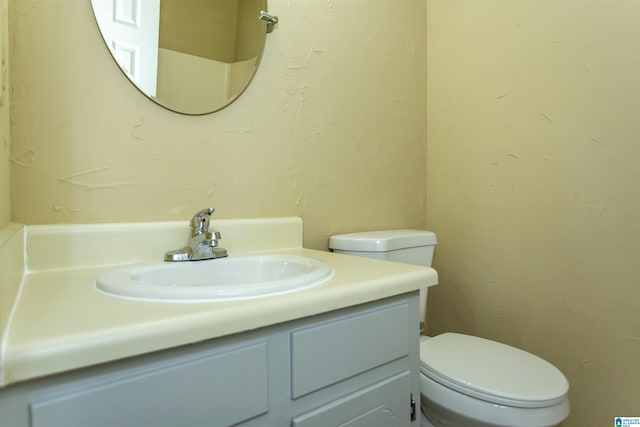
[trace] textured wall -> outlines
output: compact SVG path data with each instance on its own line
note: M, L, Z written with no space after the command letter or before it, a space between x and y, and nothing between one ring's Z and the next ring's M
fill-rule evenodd
M429 333L451 330L475 334L515 345L545 357L564 371L571 383L572 414L565 426L613 426L613 416L640 416L640 290L638 279L638 258L640 254L640 122L637 117L640 111L640 2L630 1L428 0L428 227L439 234L435 263L442 283L430 293Z
M425 1L421 0L293 1L271 0L270 11L280 17L280 24L268 38L262 64L249 89L232 106L212 115L197 117L183 116L163 110L137 92L114 65L100 37L87 0L13 0L12 23L15 48L12 52L13 86L12 214L16 223L70 223L188 219L195 210L212 204L221 218L299 215L305 220L305 245L324 249L329 234L370 228L416 227L425 225L426 159L426 53Z
M8 0L0 0L0 230L7 225L10 219L10 187L9 180L10 138L8 71Z

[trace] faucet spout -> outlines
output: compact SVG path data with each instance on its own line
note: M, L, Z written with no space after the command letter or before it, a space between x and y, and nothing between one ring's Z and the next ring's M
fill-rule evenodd
M190 223L191 227L191 232L192 238L200 234L207 233L209 225L211 216L215 210L214 208L207 208L199 211L193 216Z
M222 236L218 231L211 232L208 230L211 216L215 209L213 208L208 208L199 211L194 215L190 222L191 232L191 238L184 247L166 252L164 257L165 261L193 261L219 258L228 256L226 249L219 247L218 242Z

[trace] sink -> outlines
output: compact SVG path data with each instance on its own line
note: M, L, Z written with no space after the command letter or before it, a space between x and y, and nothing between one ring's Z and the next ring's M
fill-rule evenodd
M176 263L168 262L160 262L132 265L105 273L96 280L97 289L113 296L149 300L172 301L223 301L252 298L297 291L318 285L330 279L334 273L333 267L324 262L310 257L282 255L254 255L222 258L209 260Z

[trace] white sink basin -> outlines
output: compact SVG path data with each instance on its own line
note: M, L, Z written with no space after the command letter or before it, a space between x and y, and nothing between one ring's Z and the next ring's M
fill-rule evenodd
M251 256L228 257L203 261L179 262L160 262L134 265L105 273L96 280L96 288L110 295L139 299L170 301L224 301L251 298L296 291L319 285L332 277L334 273L333 268L324 262L316 259L299 256L277 255L257 255Z

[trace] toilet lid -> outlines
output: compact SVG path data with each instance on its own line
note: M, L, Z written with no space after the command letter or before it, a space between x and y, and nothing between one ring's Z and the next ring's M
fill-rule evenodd
M539 357L519 349L500 343L476 337L453 333L447 333L422 341L420 345L421 372L433 380L449 388L464 394L490 402L510 406L529 408L551 406L559 403L565 399L569 387L568 382L562 373L552 365Z

